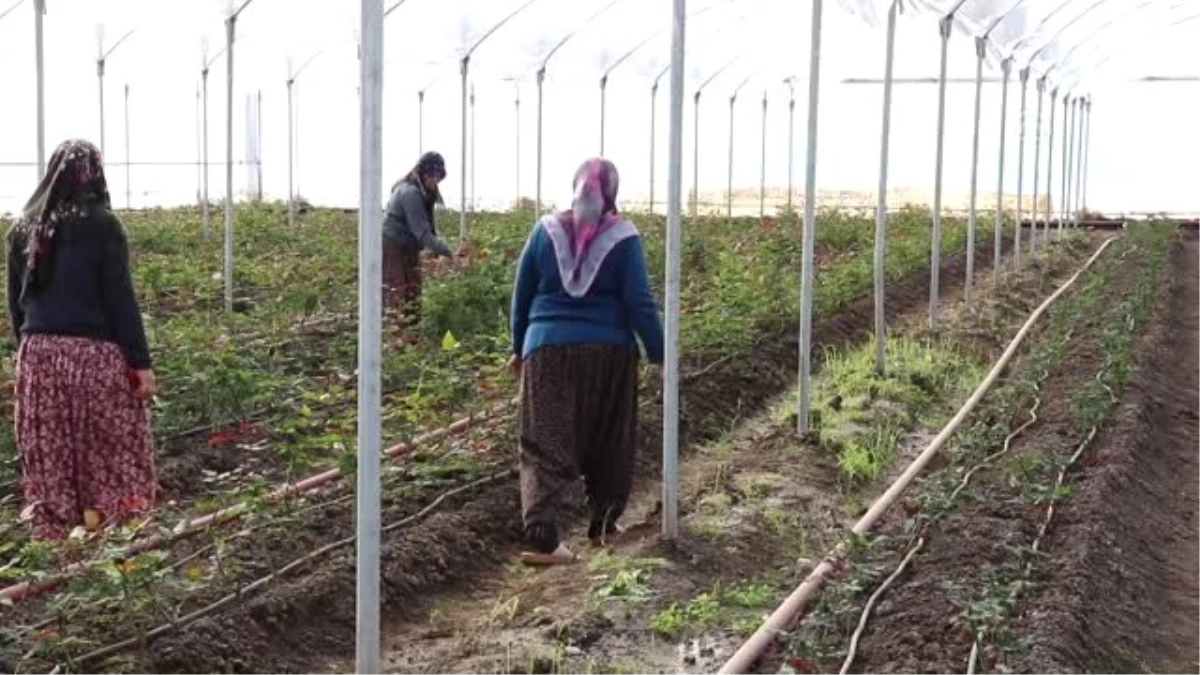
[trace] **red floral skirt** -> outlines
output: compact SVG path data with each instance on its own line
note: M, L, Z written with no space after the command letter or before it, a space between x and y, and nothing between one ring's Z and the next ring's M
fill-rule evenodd
M39 537L64 538L74 527L84 524L84 511L96 510L105 524L112 524L151 507L157 494L154 445L146 406L135 398L126 362L120 349L113 343L85 338L35 334L23 340L18 355L16 437L23 473L22 488L26 511Z

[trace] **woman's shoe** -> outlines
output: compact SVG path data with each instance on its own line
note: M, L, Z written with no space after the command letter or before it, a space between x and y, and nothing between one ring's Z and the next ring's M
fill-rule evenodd
M576 559L576 555L564 544L560 542L556 549L550 553L543 553L531 551L524 551L520 554L521 560L524 564L534 566L549 566L567 564L573 563Z

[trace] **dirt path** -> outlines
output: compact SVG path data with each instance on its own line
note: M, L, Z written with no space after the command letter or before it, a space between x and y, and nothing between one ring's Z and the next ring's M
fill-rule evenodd
M1171 358L1166 359L1172 372L1171 387L1174 391L1165 402L1171 421L1158 431L1162 434L1162 451L1174 466L1179 488L1175 495L1165 495L1159 507L1174 513L1172 517L1178 524L1176 537L1164 546L1169 565L1165 569L1166 602L1163 607L1146 609L1164 614L1159 634L1166 644L1163 652L1154 649L1150 653L1164 653L1163 669L1172 673L1193 673L1200 668L1200 454L1196 453L1200 439L1200 289L1200 238L1189 237L1184 243L1176 297L1171 310Z
M1200 239L1189 237L1184 245L1179 296L1171 312L1176 322L1175 358L1169 359L1174 375L1175 394L1168 403L1171 419L1164 429L1165 452L1174 455L1176 475L1181 478L1180 490L1174 499L1159 505L1173 510L1180 524L1180 535L1169 547L1166 604L1164 610L1163 633L1168 642L1168 658L1164 664L1171 671L1194 671L1200 668L1200 454L1195 452L1200 440L1200 289Z

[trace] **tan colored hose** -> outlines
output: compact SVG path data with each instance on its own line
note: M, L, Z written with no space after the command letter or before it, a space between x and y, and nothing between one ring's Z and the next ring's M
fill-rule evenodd
M1080 269L1033 311L986 376L969 398L941 431L874 503L850 531L857 535L866 534L932 460L989 391L1017 352L1024 340L1049 307L1079 279L1120 235L1106 239ZM779 634L790 628L845 556L847 547L845 540L832 550L720 669L720 673L747 673L774 641Z

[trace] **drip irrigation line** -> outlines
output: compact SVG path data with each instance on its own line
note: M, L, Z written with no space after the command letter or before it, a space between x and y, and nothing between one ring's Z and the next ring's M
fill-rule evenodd
M1029 412L1029 419L1006 436L1000 450L987 456L967 471L957 487L948 497L946 509L930 515L925 524L921 529L917 541L909 547L908 551L895 570L870 597L863 610L857 627L851 638L847 654L839 674L846 675L856 659L859 642L878 599L904 571L915 556L928 541L928 526L939 519L967 486L975 473L988 465L997 458L1009 452L1013 440L1039 420L1037 413L1042 403L1041 397L1035 394L1035 400ZM1040 383L1049 376L1048 370L1043 370L1038 381L1030 384L1036 394L1040 394L1041 388Z
M1078 445L1075 451L1060 469L1057 475L1055 486L1048 503L1045 517L1030 548L1035 554L1040 552L1040 545L1051 524L1055 511L1055 506L1058 501L1058 492L1065 482L1067 474L1098 435L1100 424L1093 424L1084 438ZM1119 400L1112 388L1103 380L1104 376L1112 366L1113 357L1109 351L1101 368L1093 378L1107 393L1111 404L1115 404ZM967 670L968 675L974 675L985 636L985 632L981 630L976 633L969 656ZM1022 584L1015 585L1008 598L1010 603L1015 603L1021 587L1028 579L1032 573L1034 561L1032 558L1026 562L1022 572ZM1132 331L1133 315L1127 312L1127 325Z
M251 594L282 577L340 549L350 546L356 541L356 535L351 535L323 546L243 586L212 603L175 620L158 626L137 636L107 645L74 659L73 664L82 665L136 646L145 644L170 632L188 625L217 611L230 604ZM383 527L382 532L386 533L409 525L425 517L437 509L448 499L471 490L508 478L515 473L515 469L508 469L450 490L443 493L419 511Z
M840 671L840 675L846 675L853 663L861 636L865 629L871 612L879 598L903 572L914 557L923 548L928 538L923 534L915 545L909 549L900 564L870 597L867 602L856 629L851 638L849 651Z
M1068 279L1033 311L980 384L949 422L851 528L851 532L859 536L868 532L930 462L992 387L1038 321L1048 310L1096 261L1120 235L1116 235L1105 240L1075 274ZM802 611L836 569L841 566L848 549L847 541L843 540L830 552L771 614L721 668L720 673L746 673L783 631L793 626Z

